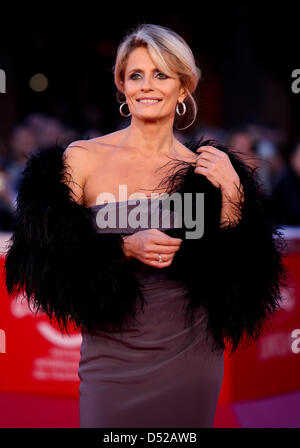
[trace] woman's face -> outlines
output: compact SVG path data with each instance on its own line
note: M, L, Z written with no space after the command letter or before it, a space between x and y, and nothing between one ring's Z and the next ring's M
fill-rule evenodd
M154 121L169 117L172 122L174 119L176 104L184 100L186 95L184 88L181 87L181 83L179 77L170 77L158 70L145 47L138 47L131 52L128 58L124 75L124 81L122 84L123 89L129 109L133 117L146 121Z

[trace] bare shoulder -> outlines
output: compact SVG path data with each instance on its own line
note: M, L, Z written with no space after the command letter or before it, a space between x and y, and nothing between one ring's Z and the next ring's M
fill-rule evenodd
M67 174L66 178L66 182L70 187L72 191L74 200L82 205L85 200L85 187L87 182L94 171L95 167L99 167L106 160L105 157L112 148L118 146L119 131L113 133L87 140L77 140L70 143L64 152L64 160Z
M119 145L121 139L124 133L124 130L120 130L114 132L97 137L91 139L87 141L87 144L91 147L95 148L96 149L101 149L101 151L105 149L111 149Z
M93 157L94 156L100 156L105 154L111 149L118 147L121 138L123 134L123 130L119 131L104 135L87 140L78 140L73 142L69 145L67 149L72 153L71 148L78 148L78 150L73 151L79 154L85 155L85 157L89 156Z
M98 164L102 156L104 156L110 149L115 148L118 144L120 139L121 131L116 131L116 132L87 140L77 140L71 143L67 147L64 152L64 158L67 164L71 166L71 168L83 173L86 170L96 162L96 160Z
M68 145L64 152L64 161L68 170L70 167L73 172L76 172L77 176L83 174L86 168L90 162L91 155L91 151L85 140L78 140Z
M65 160L73 164L91 163L94 158L99 155L99 148L104 149L106 145L105 145L107 135L86 140L77 140L70 143L66 149L64 153Z
M78 140L71 143L67 147L64 152L64 162L67 176L65 182L68 184L72 191L74 200L79 203L83 203L84 200L83 197L84 186L91 170L93 165L94 155L94 149L90 146L86 140Z
M69 157L75 157L80 155L85 155L85 158L86 157L91 154L92 151L94 146L90 144L90 140L78 140L71 142L68 146L65 151L66 156Z

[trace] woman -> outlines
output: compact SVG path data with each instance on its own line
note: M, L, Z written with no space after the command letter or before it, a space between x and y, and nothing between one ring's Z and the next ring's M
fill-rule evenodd
M18 198L16 227L6 261L6 283L9 294L24 290L28 301L57 321L64 332L71 323L81 329L83 338L79 368L80 386L80 427L212 427L223 376L223 351L227 344L234 351L240 343L257 338L269 313L277 310L280 303L280 288L286 273L281 260L280 233L266 218L260 204L258 187L252 170L220 144L201 141L188 147L180 143L173 135L175 115L183 115L191 105L195 119L195 104L192 98L199 76L191 50L182 38L169 29L153 25L142 25L123 40L118 51L115 68L115 83L125 99L120 108L121 115L131 115L131 123L126 129L86 141L74 141L66 150L57 147L32 155L26 167ZM153 193L178 193L187 212L174 224L179 209L170 207L168 211L173 220L170 226L158 225L155 229L149 221L155 209L161 218L165 210L160 198L142 194L141 189ZM132 199L138 197L139 218L146 218L146 226L137 227L132 219L121 225L121 216L129 218L132 211ZM201 218L205 218L202 232L196 238L187 232L191 218ZM201 215L197 215L199 202L193 193L205 195ZM105 213L112 219L105 229Z

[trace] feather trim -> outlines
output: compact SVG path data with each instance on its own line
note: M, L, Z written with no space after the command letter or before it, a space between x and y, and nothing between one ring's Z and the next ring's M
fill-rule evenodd
M7 254L5 264L6 285L9 295L23 294L29 304L33 306L35 312L45 312L50 319L56 321L62 332L69 332L70 327L83 329L95 334L97 329L115 330L127 326L136 313L136 299L140 297L142 308L144 299L139 282L132 274L128 263L124 263L123 240L119 234L102 235L95 231L90 209L79 204L71 199L71 190L65 182L69 177L63 155L64 149L57 147L45 149L31 155L23 171L23 177L17 198L16 225Z
M183 222L183 229L173 229L166 231L170 236L179 237L184 239L179 251L175 255L172 265L168 268L170 276L183 279L188 287L187 313L192 321L196 307L203 306L208 312L208 320L207 331L213 333L216 349L224 349L226 344L231 354L235 351L240 344L245 347L259 338L268 324L272 313L279 310L282 299L280 289L289 285L289 275L282 258L287 255L287 245L280 231L280 226L268 219L263 206L261 189L257 181L256 170L245 164L237 154L230 151L223 145L212 139L206 140L202 137L199 141L195 141L186 145L194 152L201 146L212 146L227 153L234 168L239 176L244 192L244 203L232 202L236 211L237 224L229 224L220 228L222 200L221 190L215 187L202 175L194 173L195 163L183 163L182 169L164 179L170 193L179 189L182 193L190 191L204 193L204 216L205 228L202 239L184 240L186 230Z
M17 200L16 227L6 259L6 283L9 294L15 294L24 291L26 299L39 311L44 311L51 319L56 318L62 331L67 331L70 323L91 333L103 329L107 331L122 330L136 315L136 302L138 298L144 307L144 298L139 282L131 272L130 263L124 263L123 242L121 235L96 233L94 227L91 210L71 200L70 190L65 182L67 174L63 156L64 149L56 147L32 155L25 168ZM244 204L235 204L238 216L242 213L239 224L219 227L222 202L222 194L204 176L194 173L194 164L174 159L173 172L165 177L162 182L167 192L192 193L201 192L205 194L204 207L204 236L199 239L185 239L186 227L166 230L170 236L182 238L183 242L170 267L165 269L169 276L184 281L187 287L186 316L193 320L195 310L201 306L208 310L207 332L213 335L216 350L224 349L227 342L232 354L243 341L246 345L260 336L267 320L273 312L279 309L281 300L280 287L287 286L288 274L282 260L285 243L277 225L267 220L262 204L254 170L217 141L202 139L187 145L194 153L199 146L211 145L227 153L240 178L244 191Z

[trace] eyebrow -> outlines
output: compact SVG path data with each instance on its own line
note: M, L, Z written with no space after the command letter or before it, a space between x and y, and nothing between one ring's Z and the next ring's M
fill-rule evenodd
M142 72L145 70L138 68L134 69L133 69L128 72L128 74L132 73L133 72ZM155 68L151 71L155 72L153 71L159 71L159 70L158 68Z

